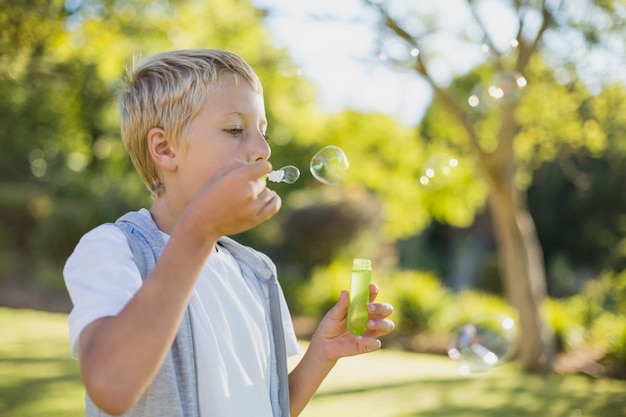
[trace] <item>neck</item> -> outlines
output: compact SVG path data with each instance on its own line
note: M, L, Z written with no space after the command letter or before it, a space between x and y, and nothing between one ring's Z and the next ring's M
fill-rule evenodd
M150 212L154 221L157 225L159 229L169 235L171 235L173 229L180 215L181 211L177 209L170 204L167 203L167 200L162 197L157 197L154 202L150 210Z

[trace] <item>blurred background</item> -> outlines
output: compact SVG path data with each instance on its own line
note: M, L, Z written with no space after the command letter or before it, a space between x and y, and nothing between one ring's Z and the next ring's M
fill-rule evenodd
M525 372L576 371L599 377L624 378L626 373L626 4L620 0L536 1L479 0L432 2L361 0L332 2L222 0L1 0L0 11L0 305L67 313L71 307L61 276L64 263L83 233L151 202L120 142L116 101L118 81L134 58L170 49L223 48L240 54L255 68L264 85L273 166L296 165L303 174L295 184L270 184L283 198L282 212L266 223L235 238L273 257L301 337L306 338L317 320L334 304L341 289L348 289L352 257L373 259L374 279L381 287L380 299L394 304L397 330L383 341L388 348L446 355L452 329L482 314L505 314L515 319L520 332L514 358ZM322 184L309 174L310 157L328 144L342 148L351 164L346 177L337 185Z

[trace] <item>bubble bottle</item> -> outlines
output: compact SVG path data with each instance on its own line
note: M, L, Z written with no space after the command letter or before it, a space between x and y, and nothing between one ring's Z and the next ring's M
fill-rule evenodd
M368 317L368 306L370 297L369 286L371 282L372 268L370 259L354 259L353 262L351 275L350 296L348 311L348 319L347 326L349 331L355 335L360 335L364 333L367 327Z

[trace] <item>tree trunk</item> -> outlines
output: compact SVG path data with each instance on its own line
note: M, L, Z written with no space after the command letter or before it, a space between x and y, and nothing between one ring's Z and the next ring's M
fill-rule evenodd
M514 186L493 186L489 203L500 258L505 290L508 298L519 315L518 319L520 332L518 347L518 358L525 371L536 373L546 373L551 370L554 353L554 336L541 318L541 307L547 295L543 256L533 220L527 208L524 194Z

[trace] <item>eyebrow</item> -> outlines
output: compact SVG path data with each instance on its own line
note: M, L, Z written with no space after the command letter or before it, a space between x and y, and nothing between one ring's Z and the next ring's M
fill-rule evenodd
M244 118L253 113L248 113L237 111L231 111L223 114L221 117L238 116L236 117ZM267 126L268 123L267 118L264 117L262 120Z

